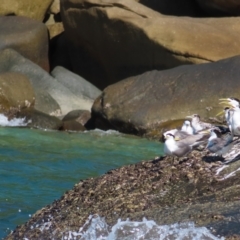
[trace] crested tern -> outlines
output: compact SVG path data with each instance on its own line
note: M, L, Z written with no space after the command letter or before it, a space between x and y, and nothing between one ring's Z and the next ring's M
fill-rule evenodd
M185 120L182 126L181 131L187 132L189 134L193 135L194 134L194 130L192 126L191 127L191 122L189 120Z
M200 131L213 128L215 126L210 123L205 122L201 121L200 116L197 114L193 114L192 116L188 116L186 117L191 119L191 124L194 131L194 134L196 134Z
M222 101L219 103L227 104L230 108L227 113L228 113L226 121L227 119L229 127L233 135L240 136L240 100L239 100L236 98L228 98L224 99L219 99ZM226 118L226 115L225 116Z
M170 133L167 133L165 137L166 139L164 143L164 152L167 156L168 155L174 156L181 157L187 154L192 150L192 146L191 146L180 141L176 141L174 135Z
M219 156L221 156L228 152L231 148L233 145L233 136L230 132L224 135L221 135L221 133L220 129L214 128L210 130L211 133L209 139L208 138L208 143L206 147L210 152L214 153Z

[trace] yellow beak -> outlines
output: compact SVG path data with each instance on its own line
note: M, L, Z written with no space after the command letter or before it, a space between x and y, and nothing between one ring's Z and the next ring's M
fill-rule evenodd
M233 105L228 101L221 101L223 102L219 102L219 104L224 104L229 107L233 107Z
M200 134L208 134L212 131L209 129L201 131L200 130Z
M224 111L222 111L218 113L217 112L216 117L218 116L220 116L224 115Z
M222 98L218 99L221 101L229 101L229 98Z

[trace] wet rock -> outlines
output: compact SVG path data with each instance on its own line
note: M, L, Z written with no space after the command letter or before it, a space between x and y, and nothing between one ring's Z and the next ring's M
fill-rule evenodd
M60 130L67 131L85 131L86 129L82 124L75 120L70 120L66 121L63 121L63 123L60 129Z
M123 220L127 218L134 221L141 221L143 217L154 220L158 224L172 224L178 222L194 222L198 226L204 226L212 229L215 235L227 236L229 237L240 234L239 228L235 227L240 219L238 212L240 207L239 198L240 191L239 187L239 172L234 176L224 179L224 181L219 181L220 172L216 175L217 169L212 167L212 163L208 163L202 160L207 156L206 150L202 152L194 151L187 157L178 159L170 157L163 157L148 161L144 161L112 170L100 177L87 179L76 184L73 189L68 191L58 200L38 211L28 222L14 230L6 239L17 239L21 233L24 238L45 239L51 238L60 239L70 231L78 232L91 214L97 214L105 219L108 225L113 226L120 217ZM216 159L215 164L221 166L222 163ZM50 227L42 227L45 224Z
M48 34L46 26L42 23L38 21L24 17L14 16L0 16L0 51L7 48L11 48L18 52L23 56L43 68L44 70L49 71L48 52ZM0 8L1 10L2 2Z
M69 55L71 60L71 69L75 72L84 77L101 89L111 84L130 76L134 76L153 69L164 69L186 64L191 64L211 62L234 56L240 53L240 47L238 43L240 27L240 18L194 18L167 16L158 13L135 1L120 1L116 0L108 1L98 1L78 0L73 2L68 1L61 1L61 13L66 35L70 43L71 51ZM85 59L92 59L91 64Z
M30 109L32 110L24 110L20 112L15 116L18 118L25 118L25 120L28 124L27 123L27 127L33 128L44 129L58 130L61 129L63 124L62 121L57 118L58 117L48 115L48 114L41 112L35 109Z
M22 1L16 0L1 0L0 11L0 15L12 15L23 16L34 19L42 21L43 20L46 13L53 0L37 0L33 1L29 0L20 0Z
M219 103L219 98L233 96L238 97L239 93L239 77L240 56L231 58L212 63L196 65L181 66L169 70L161 71L150 71L138 76L131 77L109 86L103 91L102 95L95 100L92 110L92 116L98 120L97 127L99 122L108 122L113 128L123 132L149 136L159 139L163 131L171 127L175 124L181 126L184 118L197 112L203 119L209 121L209 118L214 118L218 112L222 111L222 107Z
M0 113L2 113L11 118L18 112L23 110L24 109L29 109L33 108L35 101L35 96L34 91L29 80L26 76L19 73L10 72L0 73Z

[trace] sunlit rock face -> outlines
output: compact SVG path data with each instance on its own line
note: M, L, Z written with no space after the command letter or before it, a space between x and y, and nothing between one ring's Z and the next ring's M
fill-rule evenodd
M240 19L236 18L196 18L169 16L163 15L135 1L120 0L102 1L95 0L93 1L84 0L70 1L61 1L61 12L66 36L69 42L71 69L75 72L84 77L101 89L124 78L137 75L150 70L157 69L165 69L174 67L185 64L193 64L211 62L234 56L240 53L240 47L238 43L240 27ZM85 61L85 59L91 59L91 61Z
M204 119L209 120L210 117L214 118L223 108L219 103L219 98L239 95L239 74L240 56L231 58L212 63L194 65L182 66L167 70L161 71L150 71L140 75L131 77L109 86L103 92L95 101L92 110L92 115L97 119L97 124L101 127L100 123L108 123L111 127L124 132L151 136L159 139L164 129L175 127L173 125L180 127L187 116L197 113Z

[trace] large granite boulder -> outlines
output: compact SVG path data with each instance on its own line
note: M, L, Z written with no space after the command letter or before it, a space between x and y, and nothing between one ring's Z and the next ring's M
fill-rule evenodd
M44 18L47 11L47 10L53 1L54 0L33 0L35 1L29 0L20 0L22 1L16 0L1 0L0 9L0 16L3 15L12 15L23 16L42 21Z
M191 115L197 113L204 119L215 116L223 108L219 103L219 98L228 97L239 97L240 89L240 56L230 58L213 63L193 65L181 66L172 69L160 71L150 71L138 76L131 77L109 86L103 92L101 96L96 99L92 109L92 115L97 121L97 127L101 128L100 122L108 123L107 127L117 129L123 132L139 134L159 137L162 131L168 127L169 120L179 120L184 119L187 115Z
M10 118L14 117L15 116L17 112L21 112L22 110L31 109L33 108L35 101L35 96L34 91L30 82L28 78L24 75L19 73L11 72L7 72L3 73L0 73L0 113L4 114Z
M196 0L197 2L204 11L210 15L219 15L223 16L224 15L239 16L240 14L240 2L237 0Z
M135 1L123 0L61 0L61 13L66 35L70 43L71 50L70 57L73 71L86 78L95 85L101 88L105 87L124 78L142 73L148 70L172 68L179 65L211 62L234 56L240 53L240 45L238 44L240 27L240 18L197 18L166 16L159 13ZM88 63L84 62L82 53L83 49L88 57L95 61L94 70L90 69Z
M21 73L28 77L34 89L36 97L35 108L40 111L52 115L59 116L64 115L71 111L76 109L89 110L91 109L94 99L99 95L100 91L90 83L88 85L87 81L78 77L78 80L76 80L76 76L67 71L67 74L60 76L58 75L56 79L50 75L45 71L37 65L33 63L29 60L25 58L15 51L11 49L6 49L1 51L0 52L0 72L6 72L11 71Z
M18 52L26 58L37 64L47 71L49 71L48 52L48 31L46 26L42 23L38 21L24 17L12 16L6 16L4 17L0 17L0 50L8 48L12 48Z

